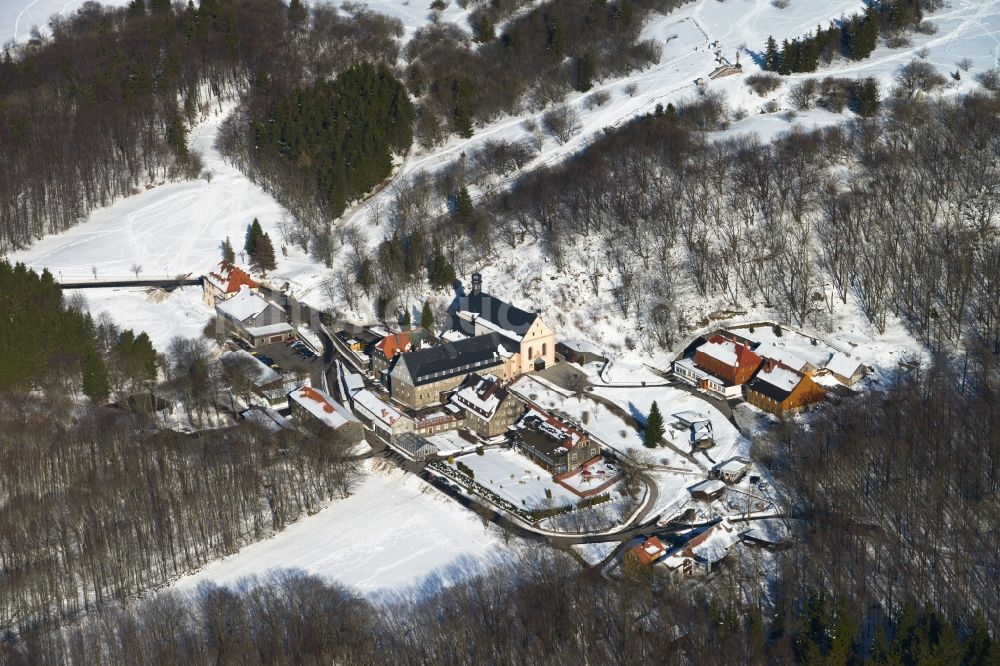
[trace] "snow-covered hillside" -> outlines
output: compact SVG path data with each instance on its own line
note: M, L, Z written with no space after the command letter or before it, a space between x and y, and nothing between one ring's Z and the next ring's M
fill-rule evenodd
M217 127L230 106L222 105L191 133L191 146L202 152L213 180L161 184L93 213L88 221L64 233L44 240L12 257L36 268L47 267L60 279L102 279L128 276L136 264L148 275L201 274L218 260L218 243L229 235L238 245L248 223L256 216L275 239L282 237L278 225L286 214L272 198L226 163L212 146ZM564 144L544 135L539 155L528 169L562 160L580 149L601 130L653 110L656 104L686 99L696 95L695 81L716 67L716 51L733 61L739 49L746 74L759 69L747 53L758 52L769 34L779 39L795 37L861 6L860 0L794 0L783 10L766 0L698 0L668 15L654 15L642 33L663 46L659 64L620 79L602 81L586 94L574 93L565 100L581 114L581 130ZM968 74L943 94L974 88L973 74L996 64L1000 50L1000 0L955 0L946 8L929 17L939 27L935 36L914 35L912 45L903 49L878 48L870 59L862 62L838 61L814 74L794 76L766 99L753 94L739 76L710 81L709 88L726 94L729 108L747 113L723 135L754 131L766 137L788 129L794 123L809 126L841 122L850 115L817 110L787 115L790 82L808 76L876 76L888 87L898 67L919 52L942 71L954 69L956 60L968 57L974 63ZM544 310L569 298L581 307L559 313L558 333L579 338L583 332L600 344L623 346L622 327L607 319L609 298L583 298L579 276L582 266L558 272L548 265L539 248L525 247L510 262L502 256L481 266L491 291L505 297L532 292L531 300L519 303ZM427 151L415 147L394 176L398 182L421 170L438 170L489 139L530 139L524 120L540 118L542 111L502 119L479 129L471 139L454 138L443 146ZM329 272L290 245L273 277L278 284L287 281L296 295L317 305L328 305L322 285ZM430 19L428 0L367 2L371 8L398 16L411 32ZM347 212L342 223L354 223L367 231L371 246L382 240L386 230L369 224L369 201ZM464 26L464 14L453 2L442 16ZM390 186L372 200L387 204L393 193ZM609 99L599 106L591 103L600 93L608 93ZM769 100L774 100L777 112L761 113ZM354 316L365 320L371 312L359 311ZM850 327L855 313L843 313Z
M69 15L76 11L84 4L86 0L0 0L0 45L12 41L24 41L30 37L32 28L36 27L44 33L47 29L49 18L53 15ZM129 0L106 0L101 4L112 5L127 5Z
M250 545L231 557L212 563L203 570L176 582L177 589L192 589L205 580L229 586L249 577L264 579L275 569L296 569L347 585L373 597L405 592L411 587L430 592L463 577L475 574L490 563L509 558L514 552L516 541L507 546L472 513L416 477L396 469L374 468L379 462L365 465L366 475L349 498L335 502L314 515L299 520L273 538Z

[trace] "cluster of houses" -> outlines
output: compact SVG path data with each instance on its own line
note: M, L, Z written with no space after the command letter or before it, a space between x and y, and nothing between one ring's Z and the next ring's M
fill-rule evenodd
M711 572L724 560L731 550L741 539L741 535L730 521L723 519L704 530L699 532L686 541L674 547L668 547L657 536L651 536L625 554L626 562L648 566L654 566L671 581L678 582L686 578Z
M694 350L694 354L674 361L673 372L678 379L726 400L741 399L763 410L776 414L796 411L823 400L832 386L851 387L862 379L868 370L860 361L839 352L833 352L823 366L802 360L787 350L771 343L754 342L731 332L722 331L711 336Z
M703 530L693 530L687 537L683 537L670 546L666 545L656 536L651 536L626 552L625 559L629 564L647 566L674 582L690 577L711 572L727 557L735 545L742 543L748 546L773 550L786 546L787 526L778 518L756 521L754 528L746 524L740 529L729 519L723 518ZM693 500L709 503L721 499L729 488L741 482L751 470L752 462L746 457L735 457L716 465L710 472L710 478L687 488ZM750 476L750 485L760 484L759 477ZM761 501L754 510L764 510L767 504Z
M518 397L507 387L520 376L555 364L556 336L537 313L529 312L483 292L481 275L473 274L470 293L459 298L451 310L450 328L438 337L421 327L395 332L371 328L337 335L367 368L371 382L338 361L336 386L325 391L319 387L293 385L243 349L226 354L260 366L252 387L254 403L243 416L273 430L290 427L289 421L278 412L286 402L295 421L314 431L334 431L361 441L365 428L417 460L437 455L439 449L426 438L455 430L471 444L502 438L555 476L576 472L600 459L600 447L579 428ZM285 309L263 297L260 284L237 266L224 263L203 278L205 302L214 306L227 334L251 347L288 340L295 332Z

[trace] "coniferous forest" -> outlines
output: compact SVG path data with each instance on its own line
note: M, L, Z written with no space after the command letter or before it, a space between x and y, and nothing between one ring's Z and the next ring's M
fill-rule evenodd
M393 153L404 153L412 142L413 108L405 89L384 65L359 64L343 72L333 81L318 81L309 89L298 90L276 104L253 122L252 137L256 150L254 161L270 186L297 191L315 191L313 198L322 202L323 213L330 218L339 217L347 203L368 192L390 173Z
M863 12L832 23L825 29L817 25L815 32L803 37L783 41L780 47L773 37L769 37L764 49L762 65L765 70L786 74L816 71L820 64L828 64L838 55L854 60L862 60L869 57L876 47L880 36L884 36L888 44L898 46L906 44L906 32L916 30L930 31L934 29L932 24L924 22L924 12L940 9L943 3L939 0L874 0L868 4Z
M85 376L90 379L88 386L97 389L94 398L105 398L108 392L105 379L103 391L99 378L107 374L99 355L94 326L89 314L79 309L67 308L63 301L62 291L48 272L37 274L22 266L0 261L0 392L60 386L80 389Z

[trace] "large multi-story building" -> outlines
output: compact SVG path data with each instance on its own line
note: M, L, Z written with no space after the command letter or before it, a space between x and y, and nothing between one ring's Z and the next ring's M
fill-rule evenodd
M387 373L390 394L392 399L412 409L418 409L445 401L449 393L457 388L470 372L487 372L503 379L510 379L515 370L518 344L494 331L488 334L455 341L448 341L438 346L413 351L396 355Z
M242 285L238 293L230 298L218 302L215 306L216 311L227 331L243 339L251 345L268 344L288 340L294 333L294 329L288 322L287 312L282 308L268 301L253 291L246 285Z
M450 404L459 408L464 415L464 425L485 439L504 434L511 425L515 423L524 411L524 403L504 388L499 378L491 375L480 376L474 373L468 375L452 396Z
M514 368L515 376L555 364L556 342L555 334L542 320L538 314L521 309L493 296L482 292L482 279L478 272L472 275L471 291L467 295L460 297L453 310L452 323L453 329L469 336L478 336L496 332L515 345L512 349L519 355Z

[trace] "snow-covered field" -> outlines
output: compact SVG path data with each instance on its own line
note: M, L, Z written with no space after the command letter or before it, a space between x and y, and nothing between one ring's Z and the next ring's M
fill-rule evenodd
M196 338L201 336L205 327L214 314L214 310L203 303L201 287L181 287L169 293L159 289L133 288L110 288L75 290L66 293L67 298L79 293L87 302L90 310L95 317L105 312L119 325L133 329L136 333L146 332L157 351L166 351L172 337Z
M474 454L465 456L458 459L474 471L476 481L518 506L530 509L543 507L546 500L546 489L550 492L554 506L573 506L579 501L578 497L551 479L553 475L516 451L504 449L486 450L482 456Z
M183 590L192 589L205 580L232 586L249 577L265 578L276 569L294 569L344 584L372 597L409 591L428 592L480 571L485 565L512 556L514 545L505 546L500 539L484 527L480 519L418 478L395 469L374 468L380 463L367 463L365 476L349 498L336 501L314 515L301 519L273 537L246 547L234 555L212 563L202 570L178 581L174 587Z
M207 118L191 132L191 146L204 154L206 170L214 174L210 182L199 180L160 184L140 194L126 198L93 213L88 221L61 234L47 237L26 250L15 254L12 258L37 268L47 267L58 280L90 281L105 280L134 278L132 266L141 266L141 276L203 275L221 260L220 243L229 236L235 247L240 248L248 225L256 217L279 245L280 234L275 227L285 212L274 200L224 161L212 146L217 129L230 107L221 110L215 106ZM290 257L278 256L284 277L302 271L314 273L320 269L290 247Z
M671 426L676 420L672 416L681 412L692 411L711 421L716 445L709 451L712 458L720 461L736 455L744 455L748 453L749 443L739 433L735 426L721 413L714 407L704 400L683 390L666 386L660 387L625 388L594 387L593 392L610 400L620 407L631 412L644 421L654 401L657 403L667 426L667 437L672 439L678 448L685 451L691 450L687 431L675 431Z

